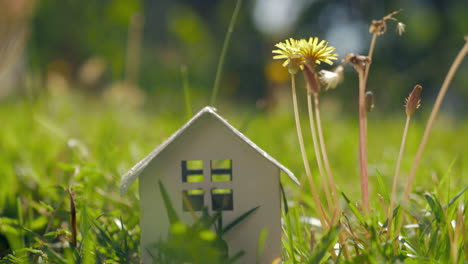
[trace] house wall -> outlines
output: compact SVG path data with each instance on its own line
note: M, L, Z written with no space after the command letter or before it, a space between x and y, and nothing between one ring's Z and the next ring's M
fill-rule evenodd
M268 233L260 263L270 263L276 258L281 256L280 196L279 177L280 172L278 168L263 157L248 144L234 134L218 120L209 115L204 115L198 119L182 134L151 162L140 177L140 201L142 210L141 227L141 239L143 260L145 264L151 263L151 257L148 253L155 241L166 237L169 224L165 209L158 186L158 179L162 181L169 193L172 203L184 222L192 224L193 218L189 212L182 212L182 197L181 190L189 188L205 188L205 203L211 211L210 190L214 184L210 180L210 160L232 159L232 183L215 183L216 188L233 188L234 211L223 211L223 224L226 225L245 212L257 206L261 207L227 234L225 238L230 246L230 256L242 250L246 253L238 263L256 263L257 258L256 254L259 236L264 228ZM201 183L182 183L181 168L181 160L204 160L205 181Z

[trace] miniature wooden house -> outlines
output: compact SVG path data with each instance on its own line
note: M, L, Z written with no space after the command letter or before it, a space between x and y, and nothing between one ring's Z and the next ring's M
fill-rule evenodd
M223 223L227 224L254 207L260 207L224 237L229 245L230 255L242 250L246 254L241 258L240 263L257 263L257 246L260 233L266 228L267 235L260 263L270 263L276 258L281 256L281 232L280 191L280 171L282 171L295 182L300 184L292 173L234 128L211 107L205 107L183 126L123 176L121 184L121 193L125 193L131 184L139 177L140 206L142 210L141 223L141 248L143 263L147 264L152 263L151 255L152 247L157 240L166 238L169 227L169 222L158 184L159 180L163 183L178 214L185 223L193 222L190 209L198 211L205 207L212 213L222 211ZM188 209L187 199L190 203Z

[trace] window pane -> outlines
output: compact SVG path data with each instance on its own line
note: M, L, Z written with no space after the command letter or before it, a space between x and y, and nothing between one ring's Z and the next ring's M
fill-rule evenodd
M204 205L204 190L200 189L194 189L190 190L183 190L182 195L183 211L192 211L190 210L196 211L200 211L203 209Z
M211 160L211 168L214 169L232 169L232 160Z
M203 161L201 160L187 160L187 170L203 170Z
M233 210L233 193L232 189L212 189L212 210L215 211L229 211Z
M225 182L232 181L231 174L212 174L212 182Z
M203 182L204 178L203 174L194 174L192 175L188 174L186 180L187 178L186 182L192 183L197 182Z
M214 182L227 182L232 181L232 160L211 160L211 181Z
M203 168L203 161L201 160L183 160L181 163L182 182L202 182L204 181Z

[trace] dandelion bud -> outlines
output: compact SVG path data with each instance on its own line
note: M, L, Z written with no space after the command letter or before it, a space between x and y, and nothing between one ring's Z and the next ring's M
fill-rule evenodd
M406 114L409 116L413 115L418 108L420 107L422 87L421 85L417 84L414 88L412 92L409 94L408 98L406 98L405 102L405 106Z
M396 29L397 33L397 34L401 36L405 31L406 25L404 23L400 22L398 22L397 25Z
M303 71L305 82L306 80L307 87L309 92L315 94L319 93L320 91L320 85L318 77L313 68L306 64Z
M324 70L319 71L319 78L321 82L325 85L325 89L327 90L329 89L333 89L337 87L337 85L341 83L343 79L343 65L338 65L340 66L336 67L334 71L330 71Z
M365 106L366 112L371 112L373 110L374 106L374 102L373 93L371 91L367 91L365 95Z

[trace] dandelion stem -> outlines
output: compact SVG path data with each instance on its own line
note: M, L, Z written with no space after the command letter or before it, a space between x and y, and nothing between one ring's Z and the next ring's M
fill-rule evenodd
M293 102L294 114L297 132L298 139L305 170L306 174L311 190L312 195L318 214L319 214L321 223L324 230L328 230L328 226L326 222L326 218L323 207L320 201L317 190L312 178L311 171L309 165L304 143L300 121L298 109L295 80L295 77L292 73L291 76L292 98Z
M367 162L366 139L367 135L366 126L366 121L365 98L365 78L364 80L365 72L362 70L358 70L359 82L359 136L359 155L361 178L361 188L362 196L364 211L366 214L370 211L369 204L368 176L367 167Z
M316 93L314 96L315 117L317 124L318 133L321 150L325 167L327 173L328 183L329 183L335 205L335 212L334 217L339 218L339 202L337 194L336 187L330 165L326 148L326 146L323 134L323 129L322 129L320 113L319 95Z
M324 169L322 163L322 159L320 151L319 144L317 137L313 112L312 103L312 97L310 92L308 92L307 95L308 112L309 118L310 128L312 136L315 154L317 164L321 178L324 184L324 189L327 202L330 208L333 209L334 205L331 199L329 186L326 184L327 180Z
M224 64L225 58L225 57L231 37L238 15L240 8L242 4L242 0L237 0L235 8L232 16L230 22L223 44L223 45L219 61L217 67L216 75L213 87L213 90L211 99L210 103L213 107L215 104L219 88L220 81Z
M421 158L428 140L429 136L434 124L435 119L439 111L442 102L448 89L451 82L455 74L462 62L468 51L468 38L465 36L465 44L457 55L448 72L439 92L427 123L425 129L423 136L421 141L411 169L407 184L402 202L402 209L405 210L407 206L409 196L417 169L419 165ZM398 227L395 235L398 236L401 230L402 225L403 221L401 221Z
M393 181L391 197L390 205L388 209L388 233L391 237L391 233L393 216L394 205L396 201L396 189L399 175L400 171L400 167L405 147L407 135L408 130L411 118L411 116L407 115L401 143L398 157L394 176Z

